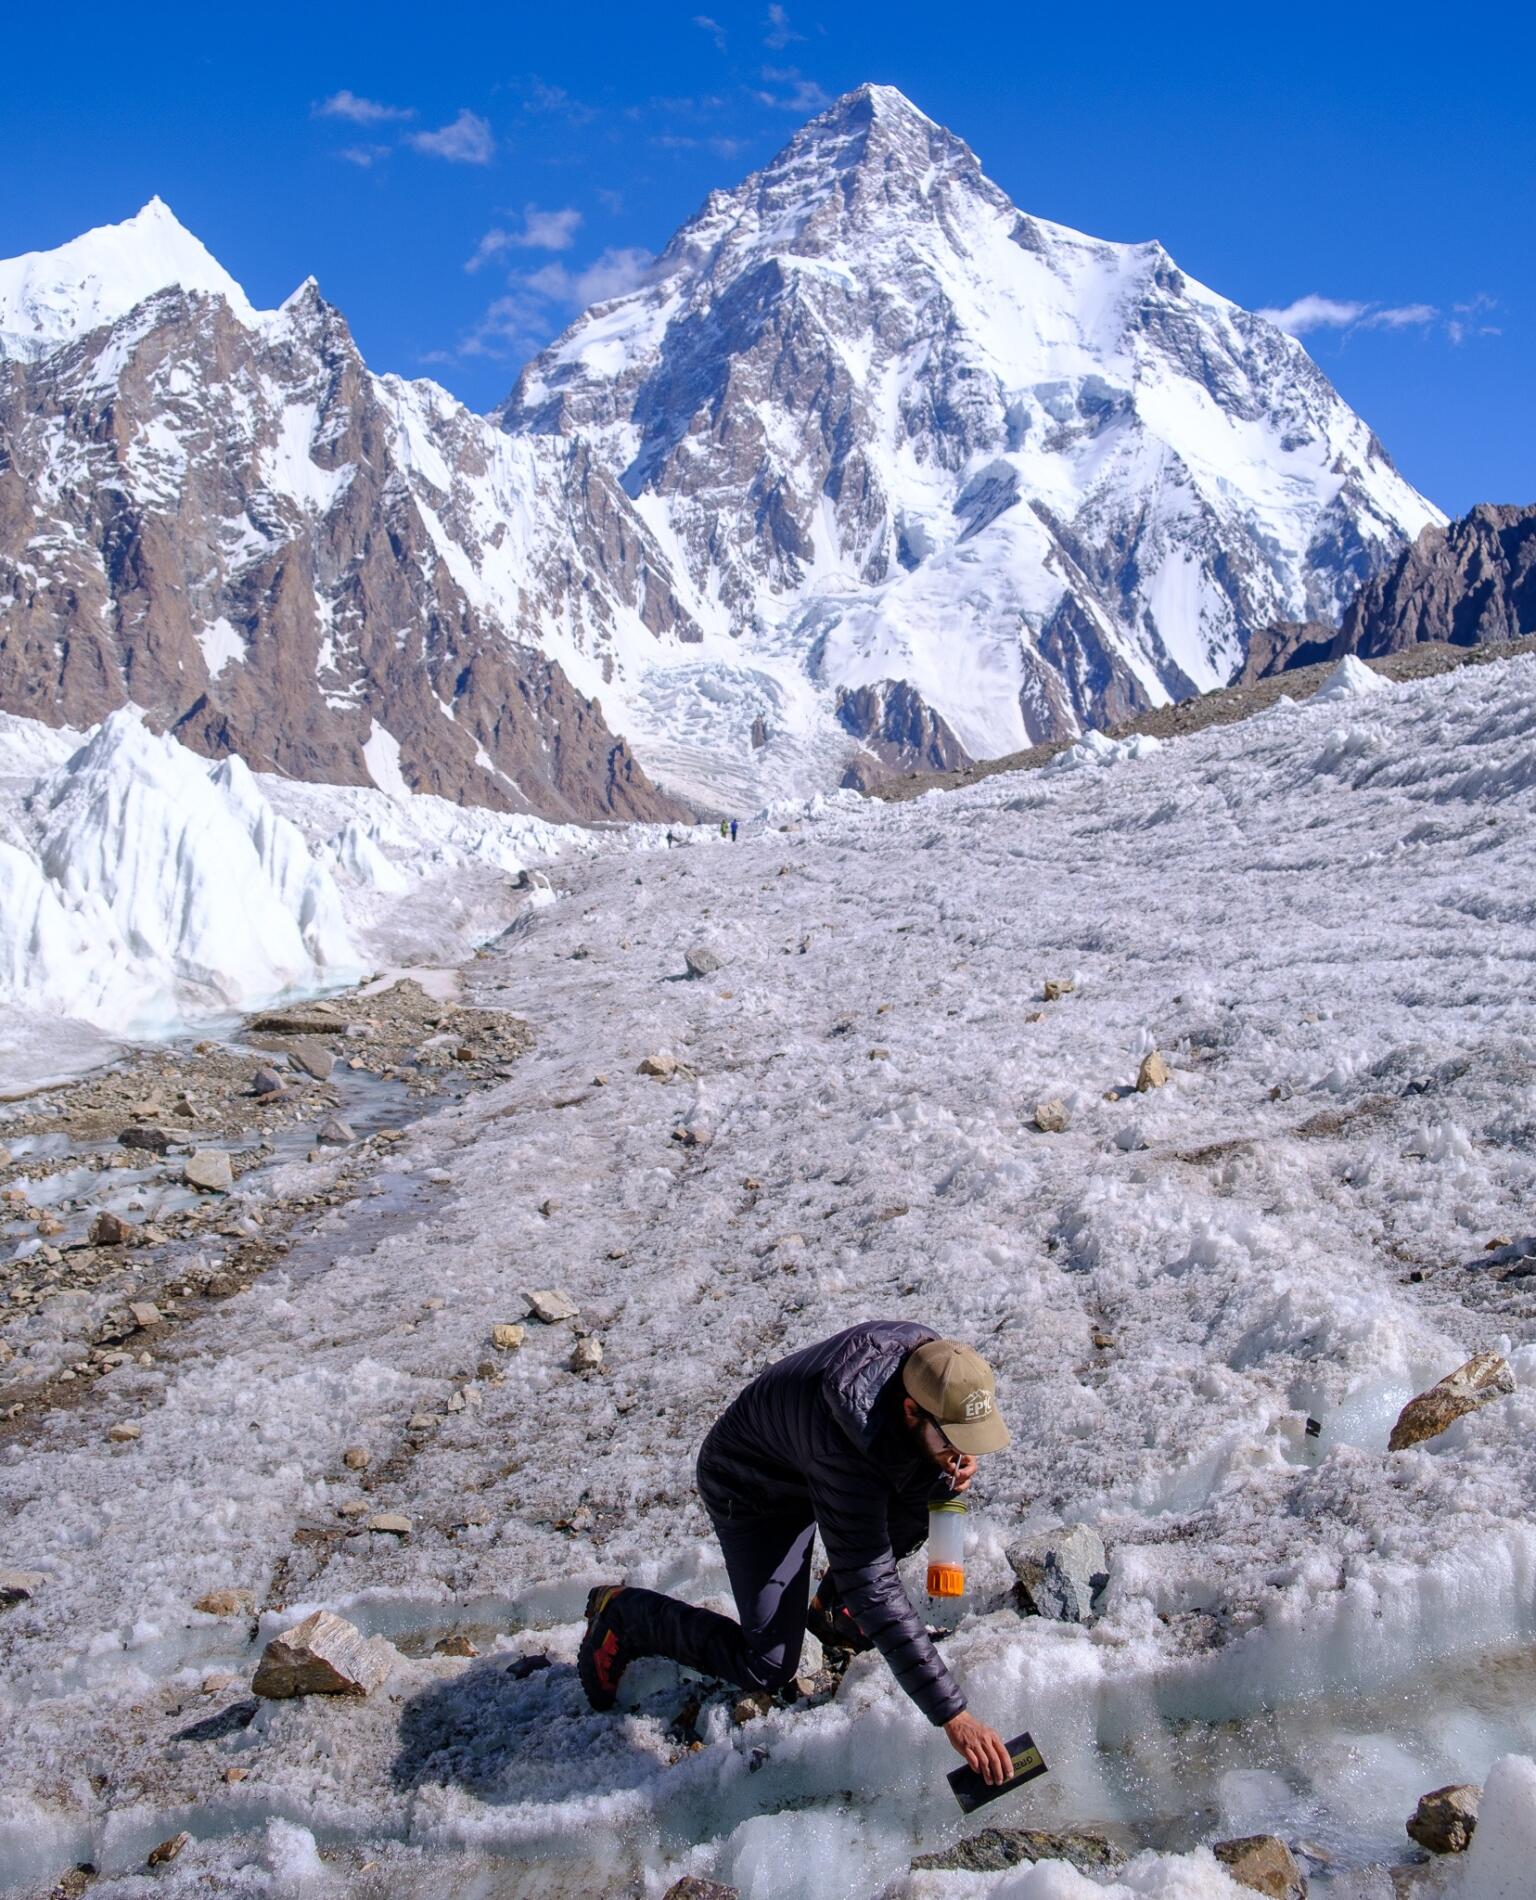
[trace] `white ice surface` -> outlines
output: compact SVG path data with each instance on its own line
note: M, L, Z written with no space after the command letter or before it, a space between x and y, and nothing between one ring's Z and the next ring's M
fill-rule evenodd
M1401 1857L1416 1796L1536 1749L1536 1332L1524 1294L1481 1267L1489 1236L1527 1232L1536 1185L1536 1086L1529 1000L1536 932L1536 667L1512 661L1382 691L1365 707L1287 706L1105 770L1020 775L890 808L842 798L746 827L742 842L556 862L550 906L504 894L505 943L466 968L466 996L527 1017L538 1039L510 1082L417 1126L372 1194L322 1219L287 1266L186 1329L153 1366L125 1365L0 1464L6 1562L45 1574L36 1598L0 1616L0 1858L16 1889L89 1857L105 1900L140 1896L143 1854L180 1825L195 1835L156 1893L283 1893L273 1856L342 1855L327 1891L418 1896L649 1892L691 1869L769 1896L1097 1892L1063 1870L906 1878L908 1858L955 1835L946 1748L870 1657L829 1705L731 1728L717 1711L692 1755L665 1734L684 1693L661 1664L635 1672L617 1715L591 1715L570 1669L586 1589L618 1575L724 1606L725 1582L691 1485L698 1440L741 1381L778 1354L869 1314L912 1316L977 1341L995 1362L1015 1447L983 1469L967 1569L972 1595L946 1653L979 1715L1038 1738L1053 1770L996 1817L1017 1824L1188 1819L1197 1839L1274 1828L1349 1865ZM261 1639L322 1602L393 1638L480 1625L481 1659L403 1658L388 1690L361 1704L273 1704L225 1734L175 1739L240 1696L199 1689L208 1671L248 1671ZM1112 1550L1106 1614L1092 1630L1017 1619L1002 1547L1023 1526L1087 1517ZM1509 1351L1519 1389L1419 1449L1389 1457L1385 1434L1405 1397L1483 1347ZM495 1383L476 1378L492 1323L520 1314L520 1288L568 1286L607 1351L601 1376L568 1373L569 1329L536 1327ZM371 1508L405 1510L413 1536L313 1539L357 1486L339 1457L354 1442L374 1452ZM1139 1861L1109 1892L1230 1900L1206 1858ZM191 1611L197 1593L235 1584L276 1600L256 1633ZM1173 1069L1168 1087L1116 1098L1154 1045ZM697 1072L664 1086L634 1072L660 1046ZM724 960L708 982L675 981L700 939ZM1053 1095L1070 1108L1068 1133L1040 1135L1033 1107ZM503 1665L537 1649L554 1665L518 1684ZM109 1449L107 1425L131 1417L142 1439ZM685 1150L677 1127L709 1128L713 1145ZM423 1408L441 1422L413 1442L405 1422ZM1045 977L1077 983L1047 1007Z
M104 1060L120 1038L159 1035L290 995L334 989L380 968L461 956L504 921L510 882L531 861L601 848L595 834L533 818L464 808L409 792L391 734L376 728L365 751L382 789L330 788L254 776L237 757L214 764L146 728L130 709L83 735L0 714L0 1098ZM661 835L642 826L631 841L641 847Z

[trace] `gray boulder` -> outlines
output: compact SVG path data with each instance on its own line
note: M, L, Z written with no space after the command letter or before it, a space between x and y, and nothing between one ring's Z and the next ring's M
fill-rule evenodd
M704 978L718 971L722 966L722 960L708 945L700 945L689 949L685 955L686 974L691 978Z
M1018 1580L1020 1598L1026 1613L1061 1621L1083 1623L1090 1620L1108 1580L1108 1560L1104 1544L1097 1532L1085 1523L1048 1530L1007 1549L1008 1560Z

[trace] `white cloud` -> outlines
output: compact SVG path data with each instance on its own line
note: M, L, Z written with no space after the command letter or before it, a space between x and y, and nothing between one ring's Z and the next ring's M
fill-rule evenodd
M639 287L645 280L654 261L652 254L639 247L611 247L590 264L574 273L561 263L551 262L521 280L527 288L541 296L579 309L623 295Z
M1436 305L1424 303L1414 303L1409 305L1384 307L1370 311L1362 320L1363 327L1376 327L1396 329L1425 326L1435 321L1441 315Z
M436 130L409 134L407 141L416 151L453 162L483 165L489 163L496 147L489 122L465 107L453 121Z
M803 77L796 68L762 68L762 78L771 84L790 88L782 94L759 89L753 96L761 103L772 108L799 113L819 112L831 103L831 98L817 82Z
M1497 305L1483 294L1469 302L1455 304L1449 316L1437 305L1423 301L1397 305L1387 305L1308 294L1283 307L1259 309L1256 314L1298 338L1310 331L1333 328L1349 333L1359 330L1442 329L1452 345L1459 345L1472 335L1500 335L1498 328L1472 320Z
M721 52L726 51L726 34L721 24L709 16L701 14L693 17L693 24L710 35Z
M408 120L416 116L413 109L395 107L357 95L347 89L342 89L311 108L313 116L341 118L359 124L367 125Z
M378 144L343 147L335 155L346 162L365 169L370 167L379 160L389 155L390 147Z
M1365 303L1328 298L1317 294L1308 294L1283 307L1259 309L1256 314L1293 336L1299 336L1318 328L1347 328L1359 322L1370 307Z
M482 237L475 253L466 263L465 269L473 272L492 259L510 250L523 249L562 251L570 248L583 221L582 213L574 207L546 211L530 204L524 209L522 230L494 227Z
M791 28L786 10L780 3L768 6L766 22L767 30L762 43L773 50L781 50L790 43L805 37Z
M655 261L650 252L634 247L609 248L590 264L575 270L556 260L512 281L508 293L493 302L451 355L435 351L426 361L441 362L460 358L525 359L543 347L564 315L624 294L644 283Z

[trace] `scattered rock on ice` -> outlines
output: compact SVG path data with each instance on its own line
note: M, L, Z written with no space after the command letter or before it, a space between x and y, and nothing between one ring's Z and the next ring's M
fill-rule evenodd
M1246 1887L1273 1900L1306 1900L1308 1884L1289 1848L1274 1835L1257 1835L1212 1843L1212 1852L1238 1885Z
M351 1126L342 1118L332 1116L321 1124L317 1131L315 1138L318 1143L329 1146L345 1146L351 1144L356 1138L355 1133Z
M644 1057L638 1065L638 1073L658 1079L667 1079L675 1073L679 1066L677 1060L670 1052L663 1050Z
M685 954L685 964L688 977L696 979L706 977L718 971L722 966L722 960L715 951L708 946L700 944L691 948Z
M183 1167L184 1178L191 1185L208 1192L228 1193L234 1184L231 1159L228 1153L221 1150L209 1149L196 1151L187 1158Z
M1070 1117L1065 1104L1058 1099L1054 1098L1037 1104L1034 1115L1035 1125L1041 1132L1054 1133L1066 1132L1070 1125Z
M161 1842L152 1849L147 1857L146 1864L151 1867L157 1867L168 1863L176 1858L191 1843L192 1837L188 1831L182 1830Z
M112 1425L107 1434L108 1441L114 1443L130 1443L138 1440L141 1435L141 1428L135 1423L125 1421Z
M155 1126L132 1125L122 1130L118 1137L119 1145L126 1148L142 1150L164 1156L170 1145L170 1136L162 1129Z
M600 1339L589 1336L577 1340L568 1362L569 1369L574 1372L586 1372L595 1370L603 1364L603 1349Z
M508 1666L507 1673L514 1681L522 1681L551 1667L550 1657L543 1653L534 1653L520 1657Z
M393 1647L381 1638L365 1638L355 1626L331 1612L321 1609L267 1643L252 1681L252 1692L263 1698L280 1699L311 1694L365 1696L385 1682L398 1657Z
M474 1658L478 1656L479 1651L471 1640L461 1633L452 1633L438 1640L434 1645L434 1654L453 1657Z
M346 1448L343 1454L343 1464L348 1470L358 1471L366 1469L370 1462L370 1453L363 1447L354 1446Z
M1108 1583L1108 1559L1103 1541L1090 1525L1078 1524L1049 1530L1008 1548L1006 1555L1019 1583L1020 1593L1026 1613L1061 1621L1086 1622L1093 1613L1096 1599Z
M135 1329L146 1330L162 1323L162 1315L157 1305L150 1301L130 1302L127 1309Z
M1397 1419L1389 1439L1389 1452L1409 1448L1441 1433L1461 1417L1515 1390L1514 1375L1506 1359L1495 1352L1478 1353L1435 1385L1408 1402Z
M32 1598L43 1585L46 1579L42 1573L0 1568L0 1606L8 1607L14 1603Z
M987 1827L947 1848L913 1858L911 1866L914 1870L992 1872L1040 1861L1065 1861L1081 1872L1110 1869L1123 1865L1127 1854L1107 1837L1087 1829L1072 1829L1056 1832L1025 1828Z
M281 1077L270 1067L262 1067L255 1072L250 1082L250 1093L258 1097L279 1095L285 1092L285 1085Z
M1414 1814L1406 1823L1406 1833L1419 1845L1436 1854L1457 1853L1466 1850L1476 1827L1482 1790L1477 1784L1450 1784L1421 1796Z
M546 1324L554 1324L576 1318L580 1309L567 1293L554 1289L538 1289L525 1294L531 1315Z
M1170 1080L1170 1072L1159 1052L1152 1050L1144 1057L1140 1065L1135 1086L1138 1093L1143 1093L1163 1087Z
M689 1875L676 1880L663 1894L662 1900L739 1900L739 1889L697 1876Z
M335 1058L331 1051L315 1038L301 1037L291 1043L287 1052L291 1060L316 1080L325 1081L329 1079L335 1066Z
M254 1606L253 1592L238 1588L220 1588L208 1592L195 1601L193 1608L199 1612L218 1617L235 1617L249 1614Z
M412 1520L403 1514L395 1513L378 1513L369 1518L364 1527L368 1532L404 1536L410 1535L412 1528Z
M1043 997L1046 1002L1053 1002L1075 990L1075 981L1071 979L1047 979L1044 984Z
M491 1331L491 1341L496 1350L511 1351L521 1347L526 1336L526 1328L519 1324L504 1323L493 1325Z

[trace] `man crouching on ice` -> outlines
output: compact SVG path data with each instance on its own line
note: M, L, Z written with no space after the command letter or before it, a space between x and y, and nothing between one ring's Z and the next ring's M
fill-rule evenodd
M996 1411L994 1373L974 1349L908 1322L871 1320L772 1364L740 1393L707 1435L697 1462L698 1488L723 1552L740 1622L647 1589L614 1584L591 1591L577 1669L592 1707L609 1710L628 1663L657 1655L752 1690L780 1690L795 1677L806 1627L830 1644L881 1651L902 1687L988 1784L1000 1785L1013 1771L1002 1737L972 1716L900 1582L896 1563L926 1538L929 1501L970 1487L979 1455L1005 1448L1010 1433ZM830 1566L807 1616L813 1540L819 1528Z

